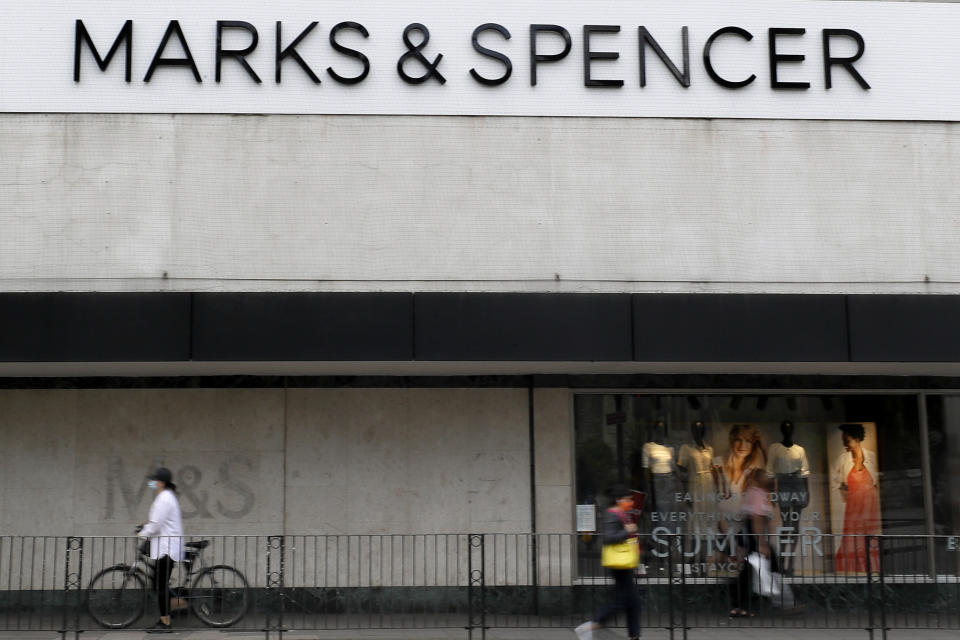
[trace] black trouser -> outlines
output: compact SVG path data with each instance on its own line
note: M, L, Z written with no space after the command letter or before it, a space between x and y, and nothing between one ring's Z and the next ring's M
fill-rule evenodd
M731 609L740 609L748 611L751 609L751 602L752 598L751 587L751 568L748 562L744 560L741 565L737 578L729 583L729 592Z
M730 605L732 609L741 609L749 611L755 596L752 592L752 574L753 570L746 558L753 552L757 551L758 545L754 536L741 536L748 539L748 543L743 545L744 551L744 556L737 579L729 583ZM777 558L772 552L769 557L770 570L776 572L780 570Z
M171 609L169 583L173 568L174 560L167 555L156 560L155 571L155 586L158 598L159 611L161 617L169 616Z
M615 596L613 601L593 620L600 624L605 625L607 621L615 616L618 611L623 610L627 618L628 637L637 638L640 634L640 603L635 588L634 569L612 569L611 572L613 576L615 585Z

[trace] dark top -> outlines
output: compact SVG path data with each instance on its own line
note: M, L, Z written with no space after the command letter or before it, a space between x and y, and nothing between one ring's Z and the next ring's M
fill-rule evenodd
M602 531L602 539L604 544L615 544L624 542L633 535L625 529L624 520L629 517L622 512L611 509L609 509L604 512ZM623 518L620 517L623 513Z

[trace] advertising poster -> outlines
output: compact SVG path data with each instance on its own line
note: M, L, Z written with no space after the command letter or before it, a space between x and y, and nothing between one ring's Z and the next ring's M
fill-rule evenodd
M714 573L718 568L713 559L729 553L735 543L731 537L745 529L745 497L750 486L760 487L766 496L764 507L770 514L770 533L774 535L782 565L790 573L822 572L826 566L822 559L831 552L823 534L830 533L830 504L827 490L826 447L822 423L797 423L782 421L754 423L715 423L704 426L702 434L693 429L688 439L671 441L668 447L644 444L653 500L648 511L655 542L658 534L679 533L692 534L687 554L704 573ZM663 459L658 465L653 454L659 451L664 459L676 450L674 467L669 467Z
M835 535L834 541L835 570L840 573L866 574L869 565L875 571L879 566L879 553L877 547L862 536L877 535L882 533L879 487L880 482L876 430L875 422L835 424L827 428L827 444L830 473L829 477L832 531Z
M769 515L769 528L781 566L788 575L811 575L829 572L865 574L869 561L874 570L879 566L877 553L863 537L881 533L881 524L876 423L858 423L784 422L716 423L695 427L687 439L674 430L664 430L669 437L642 444L642 462L650 494L647 515L654 544L652 557L667 557L668 534L688 533L685 560L707 575L719 570L714 559L728 556L736 543L734 535L747 531L748 512L758 505L750 503L750 489L764 498L758 504Z
M776 534L777 553L785 570L789 573L820 573L825 566L821 558L830 551L822 536L830 531L828 492L826 488L826 444L822 434L822 423L782 421L754 423L747 425L733 423L720 425L721 432L716 439L720 476L725 476L735 467L737 439L759 434L766 452L764 462L754 461L749 464L758 467L762 464L766 479L771 515L770 531Z

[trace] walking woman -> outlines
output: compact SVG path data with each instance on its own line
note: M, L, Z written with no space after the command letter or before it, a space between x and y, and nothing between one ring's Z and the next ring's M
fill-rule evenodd
M715 468L719 498L719 528L722 534L734 534L737 546L737 558L741 565L737 580L729 584L730 617L751 616L750 568L746 560L750 553L756 551L767 557L771 556L766 534L769 529L768 522L773 511L755 500L748 500L748 495L769 496L769 489L765 495L762 489L766 480L766 452L759 429L752 424L734 424L729 434L729 451L726 458L718 457L715 462Z
M150 540L150 557L156 560L155 571L155 586L158 597L160 619L150 631L154 633L165 633L173 631L171 627L169 582L174 563L183 561L183 551L182 540L183 532L181 510L175 492L176 486L172 481L172 475L169 469L160 466L149 478L149 486L155 490L155 497L149 511L149 521L140 528L139 537Z
M778 558L773 552L770 542L770 533L775 515L775 510L770 500L771 482L764 469L753 469L746 478L744 496L741 504L743 528L737 538L737 544L742 563L736 581L730 584L729 589L731 608L730 617L750 617L755 614L751 611L752 594L756 592L753 585L754 571L749 560L752 554L758 553L770 568L762 582L772 584L771 572L779 573L780 569ZM781 593L772 604L778 607L793 607L792 595L788 598ZM756 562L761 562L759 557Z
M636 559L628 563L634 566L627 568L610 568L615 587L615 596L612 602L591 620L580 625L575 630L579 640L594 640L594 632L607 624L619 611L623 611L626 616L628 635L631 640L638 640L640 636L640 605L635 586L635 572L639 557L639 547L634 543ZM602 541L604 546L621 544L630 541L636 542L637 526L632 519L631 512L634 508L633 493L621 485L617 485L610 490L610 496L616 503L604 513L602 533Z

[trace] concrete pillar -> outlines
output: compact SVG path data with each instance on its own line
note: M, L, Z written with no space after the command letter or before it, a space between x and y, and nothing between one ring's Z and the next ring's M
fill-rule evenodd
M566 533L573 531L573 502L574 498L573 455L572 393L566 389L538 389L534 391L535 449L535 460L536 466L535 483L537 510L537 533Z

